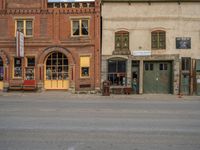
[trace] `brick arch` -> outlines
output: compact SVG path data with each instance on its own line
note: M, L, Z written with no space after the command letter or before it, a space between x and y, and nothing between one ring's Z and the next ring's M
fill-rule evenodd
M4 64L8 65L10 61L8 56L6 52L4 50L0 50L0 56L3 62L3 64Z
M46 59L50 53L54 52L58 52L62 53L68 58L69 64L76 64L76 61L72 53L68 49L58 46L51 46L53 47L49 47L45 49L44 49L39 57L38 62L38 64L44 64Z

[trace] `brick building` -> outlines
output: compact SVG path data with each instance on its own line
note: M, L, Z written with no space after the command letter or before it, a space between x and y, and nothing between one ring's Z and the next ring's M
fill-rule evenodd
M115 93L123 93L123 89L130 87L133 87L135 93L152 93L189 94L200 94L200 0L102 0L102 6L101 10L102 16L102 69L101 76L102 82L105 80L109 80L111 84L111 91Z
M49 2L46 0L0 0L0 81L0 89L11 89L32 88L36 87L42 90L56 89L61 90L85 91L98 90L100 87L100 5L98 0L87 2ZM24 54L23 51L23 43L24 45ZM24 36L24 44L23 41L23 34ZM20 38L18 41L15 39Z

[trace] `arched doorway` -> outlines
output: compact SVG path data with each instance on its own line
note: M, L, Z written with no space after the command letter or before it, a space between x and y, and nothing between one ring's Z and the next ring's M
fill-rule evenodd
M3 80L4 74L3 61L0 55L0 90L4 89L3 88Z
M53 89L67 90L69 87L69 80L68 69L69 71L68 60L67 58L63 53L59 52L51 52L47 57L45 62L44 73L44 85L45 89Z

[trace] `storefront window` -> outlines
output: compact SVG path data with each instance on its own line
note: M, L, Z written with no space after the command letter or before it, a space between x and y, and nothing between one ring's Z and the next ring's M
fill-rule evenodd
M14 78L21 78L22 76L22 59L20 58L14 58Z
M90 73L89 74L90 62L90 56L81 56L80 59L80 72L81 70L80 76L83 77L89 77Z
M111 85L115 85L120 86L118 85L125 86L127 83L126 67L126 61L124 60L109 60L108 63L108 80L110 81Z
M46 66L46 80L64 80L68 79L68 60L64 54L57 52L50 54L48 58L47 57Z
M25 69L25 74L26 80L34 80L35 72L35 58L33 57L28 57L27 60L27 65Z

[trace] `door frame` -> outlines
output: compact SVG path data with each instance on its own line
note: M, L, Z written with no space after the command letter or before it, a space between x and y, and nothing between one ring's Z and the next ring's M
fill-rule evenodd
M44 86L45 90L68 90L69 88L69 64L67 65L68 69L67 71L68 77L68 79L64 80L66 79L59 80L57 75L57 79L56 80L52 80L52 77L51 80L47 80L46 77L46 66L47 60L51 54L52 55L54 53L59 53L63 55L67 58L67 62L69 63L68 57L63 53L58 51L53 51L49 53L46 57L44 63ZM58 85L62 84L62 86L63 88L62 88ZM51 87L54 86L56 87L57 85L57 88ZM65 85L64 88L63 85L64 85ZM56 65L58 65L57 63ZM58 62L58 59L57 60Z

